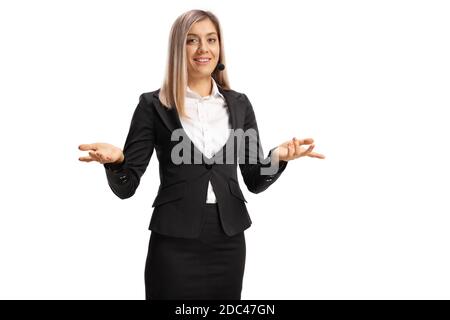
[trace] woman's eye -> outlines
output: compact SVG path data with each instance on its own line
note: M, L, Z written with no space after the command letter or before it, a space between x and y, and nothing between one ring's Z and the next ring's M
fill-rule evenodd
M187 43L194 43L192 42L197 41L197 39L187 39ZM211 38L207 40L211 42L214 43L218 40L217 39Z

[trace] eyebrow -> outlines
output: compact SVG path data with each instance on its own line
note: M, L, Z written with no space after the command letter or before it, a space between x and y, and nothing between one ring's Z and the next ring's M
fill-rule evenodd
M199 36L197 34L193 33L188 33L188 36L191 36L189 35L194 36ZM211 32L205 35L208 35L206 36L214 34L217 35L217 33L215 32Z

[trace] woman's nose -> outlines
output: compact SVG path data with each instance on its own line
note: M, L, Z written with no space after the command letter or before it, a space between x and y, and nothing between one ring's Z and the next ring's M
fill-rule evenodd
M201 42L200 42L198 47L198 51L203 52L201 51L206 52L208 51L206 45L205 45Z

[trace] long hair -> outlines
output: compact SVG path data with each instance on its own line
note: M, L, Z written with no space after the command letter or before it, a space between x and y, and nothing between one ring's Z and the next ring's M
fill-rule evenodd
M220 47L220 51L218 63L226 64L225 60L223 36L218 18L214 14L209 11L197 10L191 10L184 13L177 18L173 24L170 32L169 39L168 52L165 76L159 94L159 98L162 104L169 109L175 106L180 117L186 117L184 96L186 92L188 76L187 71L187 66L186 45L187 35L192 25L197 22L209 18L217 30ZM229 82L226 70L219 71L216 67L211 75L218 85L225 89L230 89Z

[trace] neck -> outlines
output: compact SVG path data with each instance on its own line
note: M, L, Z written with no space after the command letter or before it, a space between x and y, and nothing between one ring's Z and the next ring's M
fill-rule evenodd
M188 79L188 85L191 90L197 93L202 97L210 95L212 91L212 80L211 76L206 78L200 78L194 79L192 78Z

